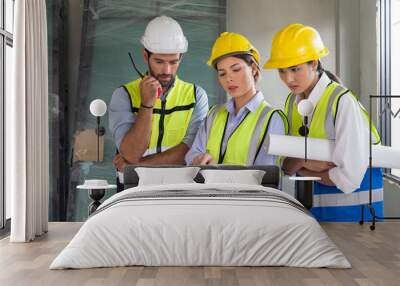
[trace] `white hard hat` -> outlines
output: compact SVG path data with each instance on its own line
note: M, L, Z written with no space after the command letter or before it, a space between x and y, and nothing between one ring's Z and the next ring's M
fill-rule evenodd
M180 53L186 53L188 46L188 42L179 24L173 19L169 17L165 16L159 16L150 21L147 26L145 32L140 41L146 49L153 53L165 54Z

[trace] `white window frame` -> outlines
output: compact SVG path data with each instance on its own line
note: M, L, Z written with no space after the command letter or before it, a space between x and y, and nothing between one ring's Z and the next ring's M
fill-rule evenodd
M380 59L379 80L379 94L382 95L400 95L400 94L392 94L391 82L392 62L392 0L380 0L379 4L380 16L380 35L379 44L380 48L379 55ZM388 97L382 97L379 101L379 128L381 135L382 144L384 145L391 146L392 140L392 130L391 125L393 120L400 120L400 116L398 115L396 110L392 110L392 99ZM400 183L400 177L392 173L392 169L384 169L384 176L393 181ZM392 118L396 115L396 118Z

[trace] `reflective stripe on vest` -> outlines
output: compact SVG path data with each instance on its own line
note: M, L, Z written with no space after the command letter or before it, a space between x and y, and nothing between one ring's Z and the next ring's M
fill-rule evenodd
M270 119L274 112L278 112L284 121L287 128L287 122L284 115L281 111L270 108L264 100L259 106L255 112L248 112L237 127L232 133L227 142L225 152L222 149L222 143L225 135L229 114L225 105L215 106L210 110L206 120L207 144L207 151L218 163L246 165L253 165L262 146L268 127Z
M181 143L187 131L196 101L196 89L194 85L180 80L176 75L173 87L169 90L164 100L156 99L153 110L151 135L148 149L153 151L155 149L155 153L159 153L166 149L173 147ZM131 102L132 110L133 114L138 112L141 102L139 86L141 79L138 79L123 86L129 95Z
M366 191L355 192L347 194L343 193L344 194L322 194L313 196L313 207L324 207L339 206L337 205L344 206L348 206L355 205L359 206L361 204L369 204L369 190L364 190ZM383 188L377 189L372 189L372 202L377 202L383 200Z

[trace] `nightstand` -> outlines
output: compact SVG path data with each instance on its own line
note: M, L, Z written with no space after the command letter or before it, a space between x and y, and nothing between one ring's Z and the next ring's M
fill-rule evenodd
M88 215L90 216L99 207L101 203L100 200L104 197L105 193L105 191L111 189L115 189L117 185L109 185L107 181L108 180L100 180L94 179L96 180L85 180L84 184L83 185L79 185L78 184L77 189L84 189L88 190L88 194L89 196L93 201L88 207Z
M296 185L295 188L295 198L304 205L305 208L310 209L312 208L313 204L313 200L314 190L313 183L322 179L319 177L309 177L293 176L288 178L291 180L294 180Z

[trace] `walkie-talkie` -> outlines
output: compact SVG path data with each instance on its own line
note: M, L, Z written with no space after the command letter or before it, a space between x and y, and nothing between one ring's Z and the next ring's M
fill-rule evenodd
M134 62L132 54L129 51L128 54L130 58L132 65L134 69L137 73L143 80L144 76L139 70L136 66ZM162 92L161 88L159 87L157 90L157 98L159 98Z

